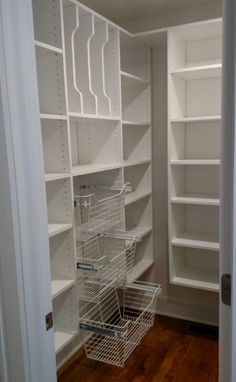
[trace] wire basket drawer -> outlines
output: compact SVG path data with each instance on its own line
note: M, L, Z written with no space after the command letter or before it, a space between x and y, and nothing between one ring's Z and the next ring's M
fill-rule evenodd
M79 299L92 302L98 302L102 293L112 285L119 285L133 265L136 245L136 236L128 234L124 232L116 232L114 233L105 233L97 236L85 242L80 243L77 249L77 253L78 259L77 263L78 273L78 285Z
M125 197L125 193L131 189L129 183L124 185L116 185L111 187L103 186L81 186L81 195L75 195L75 203L74 201L75 208L76 232L77 238L81 241L85 241L94 236L107 230L109 230L122 224L123 220Z
M110 290L106 295L102 297L100 303L96 304L81 317L80 322L80 328L84 336L84 344L87 357L96 360L123 367L128 357L138 344L149 328L153 326L154 320L157 296L161 293L161 289L159 285L150 284L140 283L130 284L119 288Z

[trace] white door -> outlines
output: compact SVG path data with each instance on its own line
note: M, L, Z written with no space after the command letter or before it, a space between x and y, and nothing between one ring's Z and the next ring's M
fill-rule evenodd
M235 95L236 87L236 4L235 0L224 0L223 15L223 78L222 101L222 155L221 178L221 201L220 215L221 235L220 239L221 247L221 259L220 270L221 278L224 274L227 282L229 274L231 277L231 299L227 294L227 285L226 286L226 300L224 303L224 293L221 293L220 297L220 361L219 378L220 382L236 382L236 280L236 271L235 267L236 255L236 118L236 99Z
M46 316L52 309L51 296L46 200L46 193L44 183L44 175L36 75L36 67L33 37L33 26L31 0L0 0L0 159L0 378L1 382L56 382L56 371L53 329L46 328Z

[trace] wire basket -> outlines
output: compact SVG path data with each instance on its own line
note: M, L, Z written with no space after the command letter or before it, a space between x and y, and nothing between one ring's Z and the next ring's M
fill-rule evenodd
M159 285L142 283L136 283L124 286L118 289L113 289L103 296L100 302L94 306L83 315L80 321L80 328L84 336L84 344L87 357L96 360L123 367L127 359L131 353L138 344L149 328L153 327L157 296L161 293L161 289Z
M81 241L85 241L94 236L107 230L109 230L122 224L123 220L125 197L125 193L130 190L130 184L128 183L123 185L116 185L111 187L105 186L82 186L81 189L80 195L76 195L74 204L77 208L75 209L76 225L76 232L77 238Z
M105 233L97 236L91 239L86 242L80 243L77 249L78 263L77 261L78 275L78 291L80 300L95 302L99 301L102 293L112 285L119 285L133 265L136 245L136 236L128 234L124 232L115 232L111 233Z

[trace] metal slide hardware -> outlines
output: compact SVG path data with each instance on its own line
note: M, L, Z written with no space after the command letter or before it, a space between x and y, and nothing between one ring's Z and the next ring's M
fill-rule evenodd
M221 277L221 298L223 303L228 306L231 306L231 274L223 274Z
M97 326L81 323L80 324L80 329L82 330L103 336L114 338L118 340L123 340L125 335L125 333L120 333L120 332L104 328L98 328Z
M85 270L90 271L98 271L98 266L93 265L95 264L91 264L85 263L77 262L77 269Z

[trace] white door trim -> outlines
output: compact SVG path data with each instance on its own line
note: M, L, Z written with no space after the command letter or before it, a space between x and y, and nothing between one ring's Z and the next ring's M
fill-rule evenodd
M47 224L46 195L45 191L43 161L36 76L36 64L33 39L33 31L32 8L30 0L0 0L0 154L0 301L1 305L0 318L0 362L3 367L0 375L4 382L40 382L44 381L52 382L56 381L56 372L53 330L45 331L45 316L51 309L50 271Z
M220 218L220 245L221 249L220 264L220 276L226 273L231 274L232 282L232 286L231 307L222 303L220 293L220 331L219 372L219 382L234 382L236 379L236 354L235 350L236 342L236 310L235 312L236 299L235 295L236 289L236 270L235 266L236 254L236 137L235 104L236 98L235 96L236 86L236 7L235 0L223 0L223 61L222 112L222 152L221 175L221 195Z

